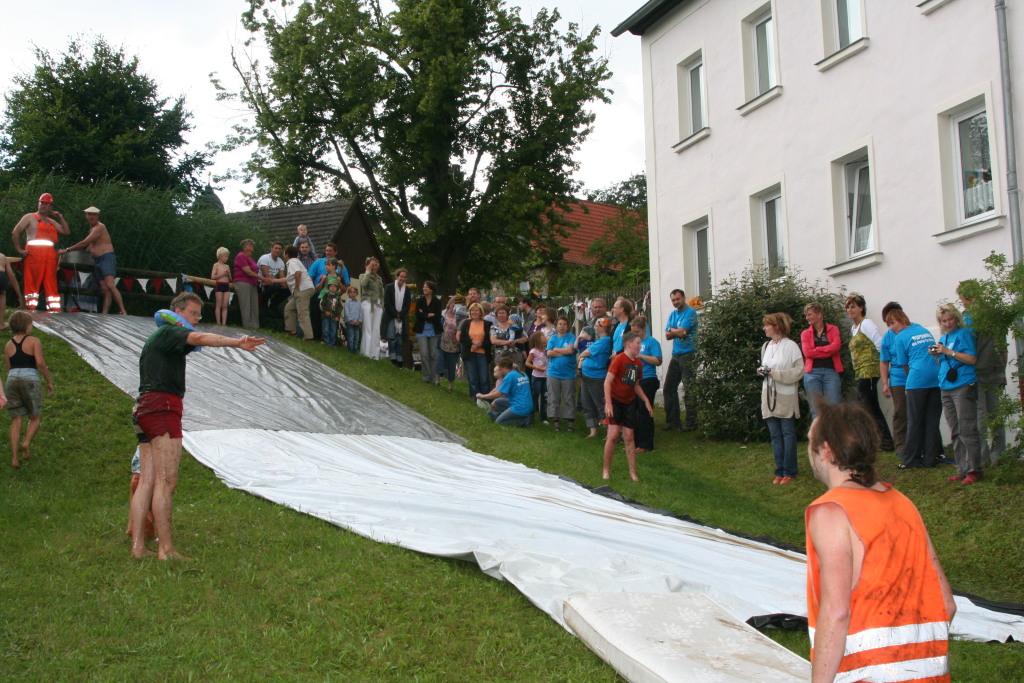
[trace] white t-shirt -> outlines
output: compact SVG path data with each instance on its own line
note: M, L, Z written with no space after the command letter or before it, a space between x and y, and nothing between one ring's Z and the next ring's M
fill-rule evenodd
M294 293L296 292L295 283L295 273L301 273L299 290L303 291L314 288L312 281L308 274L307 270L299 258L291 258L286 265L286 274L289 289Z
M260 257L257 262L257 267L267 266L269 275L276 278L282 270L286 267L283 259L279 257L274 259L270 253L267 253Z

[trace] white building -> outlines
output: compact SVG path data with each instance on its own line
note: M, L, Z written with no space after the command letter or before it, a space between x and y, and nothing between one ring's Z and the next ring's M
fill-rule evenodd
M885 301L899 300L912 319L933 327L935 304L954 298L958 280L985 275L982 259L993 251L1013 256L1013 232L1019 233L1019 201L1010 186L997 5L993 0L650 0L615 29L613 36L629 31L642 37L654 326L662 328L669 310L668 291L681 286L688 295L713 296L714 284L752 263L799 268L806 277L862 293L876 322ZM1024 76L1024 8L1017 1L1005 10L1011 75ZM1017 155L1023 154L1024 82L1017 81L1012 104L1017 113Z

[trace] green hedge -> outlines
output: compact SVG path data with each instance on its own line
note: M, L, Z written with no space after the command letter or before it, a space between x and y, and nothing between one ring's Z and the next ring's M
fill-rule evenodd
M69 246L82 239L88 231L83 209L92 205L101 209L101 220L109 229L118 259L118 267L185 273L207 277L215 260L217 247L225 246L235 255L243 238L256 240L256 256L269 251L269 241L260 228L211 209L192 210L188 198L176 192L135 187L121 182L77 184L61 177L37 177L23 183L9 184L0 191L0 224L8 226L0 240L0 248L7 255L16 254L9 232L24 213L35 211L39 195L47 191L55 197L54 208L63 214L71 227L71 237L61 237L60 246Z
M792 270L781 277L761 267L750 267L741 274L719 284L712 301L701 312L699 343L696 359L698 369L690 387L699 411L701 428L707 438L746 441L763 441L769 436L760 411L761 380L756 374L762 345L767 340L762 329L762 316L768 313L787 312L794 320L790 337L799 344L799 332L807 327L802 310L809 302L818 301L826 308L825 322L839 325L843 339L842 356L844 367L851 368L847 347L849 323L844 310L845 294L830 291L820 282L809 282ZM844 394L853 383L852 372L844 372ZM805 402L802 406L802 432L806 431L808 410Z

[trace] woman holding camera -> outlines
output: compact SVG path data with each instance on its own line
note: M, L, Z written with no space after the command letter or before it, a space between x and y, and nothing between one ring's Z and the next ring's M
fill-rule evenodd
M788 314L779 312L765 315L762 320L764 333L770 339L762 346L760 366L757 371L762 380L762 392L761 411L769 430L776 466L773 484L789 484L797 474L797 442L796 421L800 417L798 388L801 377L804 373L804 360L799 346L788 337L791 329L792 320Z
M981 479L980 449L980 437L977 424L977 408L978 392L976 372L974 366L976 362L976 342L970 330L964 327L961 313L950 303L937 308L936 317L943 334L938 343L931 347L929 351L939 364L939 382L943 412L951 432L957 471L948 481L970 485Z

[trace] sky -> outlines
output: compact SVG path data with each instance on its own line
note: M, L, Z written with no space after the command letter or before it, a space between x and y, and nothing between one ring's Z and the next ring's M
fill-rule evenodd
M139 56L140 70L158 82L160 96L172 99L184 95L194 128L187 136L190 148L203 149L208 142L220 143L230 134L232 125L245 121L246 113L237 103L218 102L208 74L215 73L230 90L239 84L230 62L231 47L240 48L249 34L240 26L239 17L248 4L242 0L103 0L87 3L77 0L54 0L45 4L46 21L39 21L39 8L28 3L10 4L0 30L0 93L10 93L15 75L29 73L34 66L33 44L55 54L62 52L73 38L82 37L87 45L94 36L103 36L111 45L122 47L129 56ZM642 82L639 38L628 33L613 39L609 32L643 4L644 0L509 0L508 5L521 7L526 18L542 7L557 8L566 20L578 23L586 31L599 24L602 31L597 43L600 54L608 59L612 76L605 85L613 91L610 104L595 104L596 127L575 157L580 166L574 177L588 189L600 189L643 170L644 160ZM248 188L237 182L215 183L228 212L247 209L242 192ZM242 150L230 154L218 153L210 170L216 176L241 165L249 155Z

